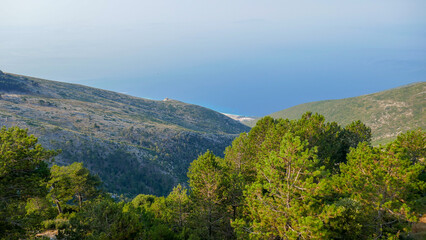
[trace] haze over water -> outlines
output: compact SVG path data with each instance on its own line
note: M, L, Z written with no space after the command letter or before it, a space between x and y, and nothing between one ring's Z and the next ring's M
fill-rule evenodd
M60 81L72 82L153 99L171 98L208 107L218 111L237 114L261 116L305 102L356 96L383 90L426 79L426 1L365 0L351 1L326 0L322 1L307 0L293 1L253 1L249 0L217 1L147 1L125 0L116 1L86 0L0 0L0 70L20 74Z

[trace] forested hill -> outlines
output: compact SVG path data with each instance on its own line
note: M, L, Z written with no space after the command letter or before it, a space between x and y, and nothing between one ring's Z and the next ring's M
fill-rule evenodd
M175 184L186 180L186 173L190 162L209 149L219 155L223 155L223 151L239 133L249 131L250 128L222 114L206 108L173 100L155 101L80 85L46 80L30 77L0 72L0 125L25 128L38 137L43 146L53 149L62 149L62 153L55 158L58 164L69 164L73 162L82 162L93 172L99 175L109 191L117 193L144 193L161 194L168 193Z
M344 126L356 120L360 120L372 129L372 143L376 145L382 143L386 143L394 139L398 134L418 128L426 129L426 125L424 109L426 105L426 82L420 82L376 93L350 98L335 100L330 100L307 103L299 105L280 111L270 114L274 118L280 118L299 119L306 111L316 112L322 115L330 122L334 121ZM247 125L254 125L256 121L253 121Z

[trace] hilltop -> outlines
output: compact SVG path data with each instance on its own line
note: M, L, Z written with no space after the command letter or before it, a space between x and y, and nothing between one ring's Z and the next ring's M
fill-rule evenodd
M219 155L223 155L223 151L239 133L249 131L250 128L222 114L206 108L173 100L162 101L150 100L90 87L0 72L0 124L7 127L16 126L29 129L29 132L37 136L43 145L51 149L62 149L62 153L56 158L56 163L66 165L75 162L82 162L93 172L99 175L109 192L135 194L139 193L162 194L168 193L175 184L186 180L186 173L190 162L209 149Z
M356 120L360 120L372 128L373 142L375 145L389 142L394 139L398 134L418 128L426 129L426 120L424 110L426 103L425 99L426 95L426 82L419 82L376 93L355 97L345 99L320 101L302 104L280 111L270 114L274 118L280 118L299 119L306 111L316 112L323 115L329 121L334 121L342 125L346 125ZM247 125L253 126L257 120L251 122Z

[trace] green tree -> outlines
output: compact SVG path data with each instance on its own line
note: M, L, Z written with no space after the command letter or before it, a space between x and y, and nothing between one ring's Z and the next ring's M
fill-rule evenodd
M312 148L316 147L318 150L317 155L319 160L317 167L324 166L331 171L334 172L338 170L338 164L346 161L346 155L349 150L348 144L345 144L346 137L344 134L344 129L335 122L326 122L324 116L317 113L315 114L308 112L304 114L300 119L291 121L290 131L295 135L300 137L302 141L308 140L308 147Z
M397 156L398 158L407 160L411 162L411 164L415 164L423 166L423 170L418 176L418 181L421 183L426 184L426 160L425 162L426 154L426 132L421 129L416 129L418 130L409 131L403 134L398 135L397 139L386 146L386 151L391 152ZM412 196L408 197L414 209L420 214L426 214L426 186L420 186L416 189L411 189Z
M48 187L50 190L49 194L52 199L57 207L59 213L62 213L61 205L73 199L78 205L81 209L84 200L93 198L97 196L100 192L99 188L101 184L100 179L96 176L91 174L89 170L83 167L83 164L75 162L68 166L60 166L54 165L51 169L51 178L48 183Z
M189 212L190 202L188 194L186 189L182 185L178 184L167 197L166 200L167 207L169 211L168 221L172 224L172 228L176 229L177 231L181 231L185 226L186 228L188 220Z
M111 199L103 197L90 201L78 212L72 215L69 220L69 226L59 232L58 239L76 240L85 239L118 239L143 239L144 227L141 220L141 216L134 211L123 211L124 202L117 203Z
M344 132L345 130L344 134L346 147L349 150L350 147L355 148L357 147L358 143L363 142L371 143L371 137L372 137L371 133L371 129L359 120L353 122L345 127Z
M46 196L46 191L43 185L48 179L50 173L49 172L48 164L57 153L56 151L47 150L37 143L37 138L32 135L28 135L27 130L19 129L18 127L14 127L7 129L4 126L0 131L0 237L14 238L11 236L17 231L22 231L27 227L24 222L26 201L31 198Z
M398 135L396 140L387 145L387 151L391 151L396 153L399 157L407 159L408 158L413 164L418 163L425 164L426 150L426 132L421 129L416 129L418 130L409 131L403 134Z
M228 234L233 232L230 226L230 218L228 213L226 210L226 204L227 198L225 194L226 184L225 173L226 169L222 159L217 157L212 152L208 151L203 155L199 156L200 157L192 162L188 172L189 182L191 190L190 198L192 202L192 210L191 214L192 220L192 225L196 233L202 238L212 239L231 238Z
M419 176L425 168L424 164L417 163L413 164L410 158L402 158L392 151L385 151L382 149L369 146L366 142L359 144L357 148L351 150L348 156L348 162L340 166L341 174L335 184L340 186L342 192L347 194L350 198L359 203L362 207L365 221L363 225L363 233L365 238L371 237L377 239L381 238L396 237L402 232L407 231L410 223L416 219L409 200L413 197L413 193L425 191L425 183L419 179Z
M247 187L245 192L246 202L248 210L251 215L251 221L248 228L250 237L263 239L266 238L272 239L276 238L289 239L313 239L321 237L322 220L316 211L318 202L317 196L320 192L322 185L321 180L324 176L324 172L316 167L318 160L315 149L308 148L308 141L301 141L300 137L289 133L284 136L281 144L279 152L273 151L266 157L260 160L257 165L258 172L256 181ZM236 221L234 226L237 226L243 222ZM244 231L237 230L239 233Z
M158 197L151 195L139 194L130 202L125 205L123 209L124 212L135 213L140 217L139 220L144 228L140 228L142 239L177 239L177 233L179 233L179 229L174 229L173 223L171 223L171 217L173 210L169 206L166 199L163 197Z
M268 157L272 151L279 152L284 136L289 133L299 137L302 142L307 141L309 149L317 148L317 169L323 166L331 172L335 173L339 171L339 164L346 161L346 156L349 151L350 146L356 146L358 142L365 141L369 142L371 136L370 129L359 121L353 123L349 125L344 129L334 122L328 123L323 116L307 112L301 118L296 120L280 119L275 120L270 117L266 117L259 120L254 128L248 133L244 133L234 140L231 146L226 149L225 154L225 162L230 167L229 176L229 183L228 194L233 210L234 216L245 215L243 206L246 205L242 194L246 186L254 182L258 171L257 165L261 159Z
M236 174L240 174L243 178L244 183L249 183L254 181L256 177L256 164L257 160L262 148L262 144L264 143L266 139L270 138L271 133L271 129L274 129L276 125L276 120L270 117L264 117L258 121L249 133L242 133L239 137L235 139L230 147L226 148L225 153L225 161L229 163L234 169Z

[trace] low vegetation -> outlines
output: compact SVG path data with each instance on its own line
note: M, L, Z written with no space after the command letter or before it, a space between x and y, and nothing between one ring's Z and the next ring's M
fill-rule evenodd
M316 112L326 117L327 121L334 121L341 125L345 125L349 124L353 121L360 120L372 129L372 144L375 146L388 143L393 140L401 133L418 128L426 129L426 122L424 119L424 113L426 86L424 81L376 93L351 98L321 101L302 104L280 111L268 115L274 118L278 118L299 119L306 111ZM246 123L254 127L256 120Z
M186 172L192 160L209 149L221 157L225 149L239 133L249 131L248 127L219 113L209 109L173 100L157 101L139 98L104 90L73 84L64 83L5 73L0 75L0 125L9 127L16 126L29 129L29 132L36 135L46 149L63 149L56 157L56 165L68 165L74 162L83 162L85 166L100 177L108 191L118 194L125 194L133 197L142 192L152 194L167 195L177 183L187 182Z

